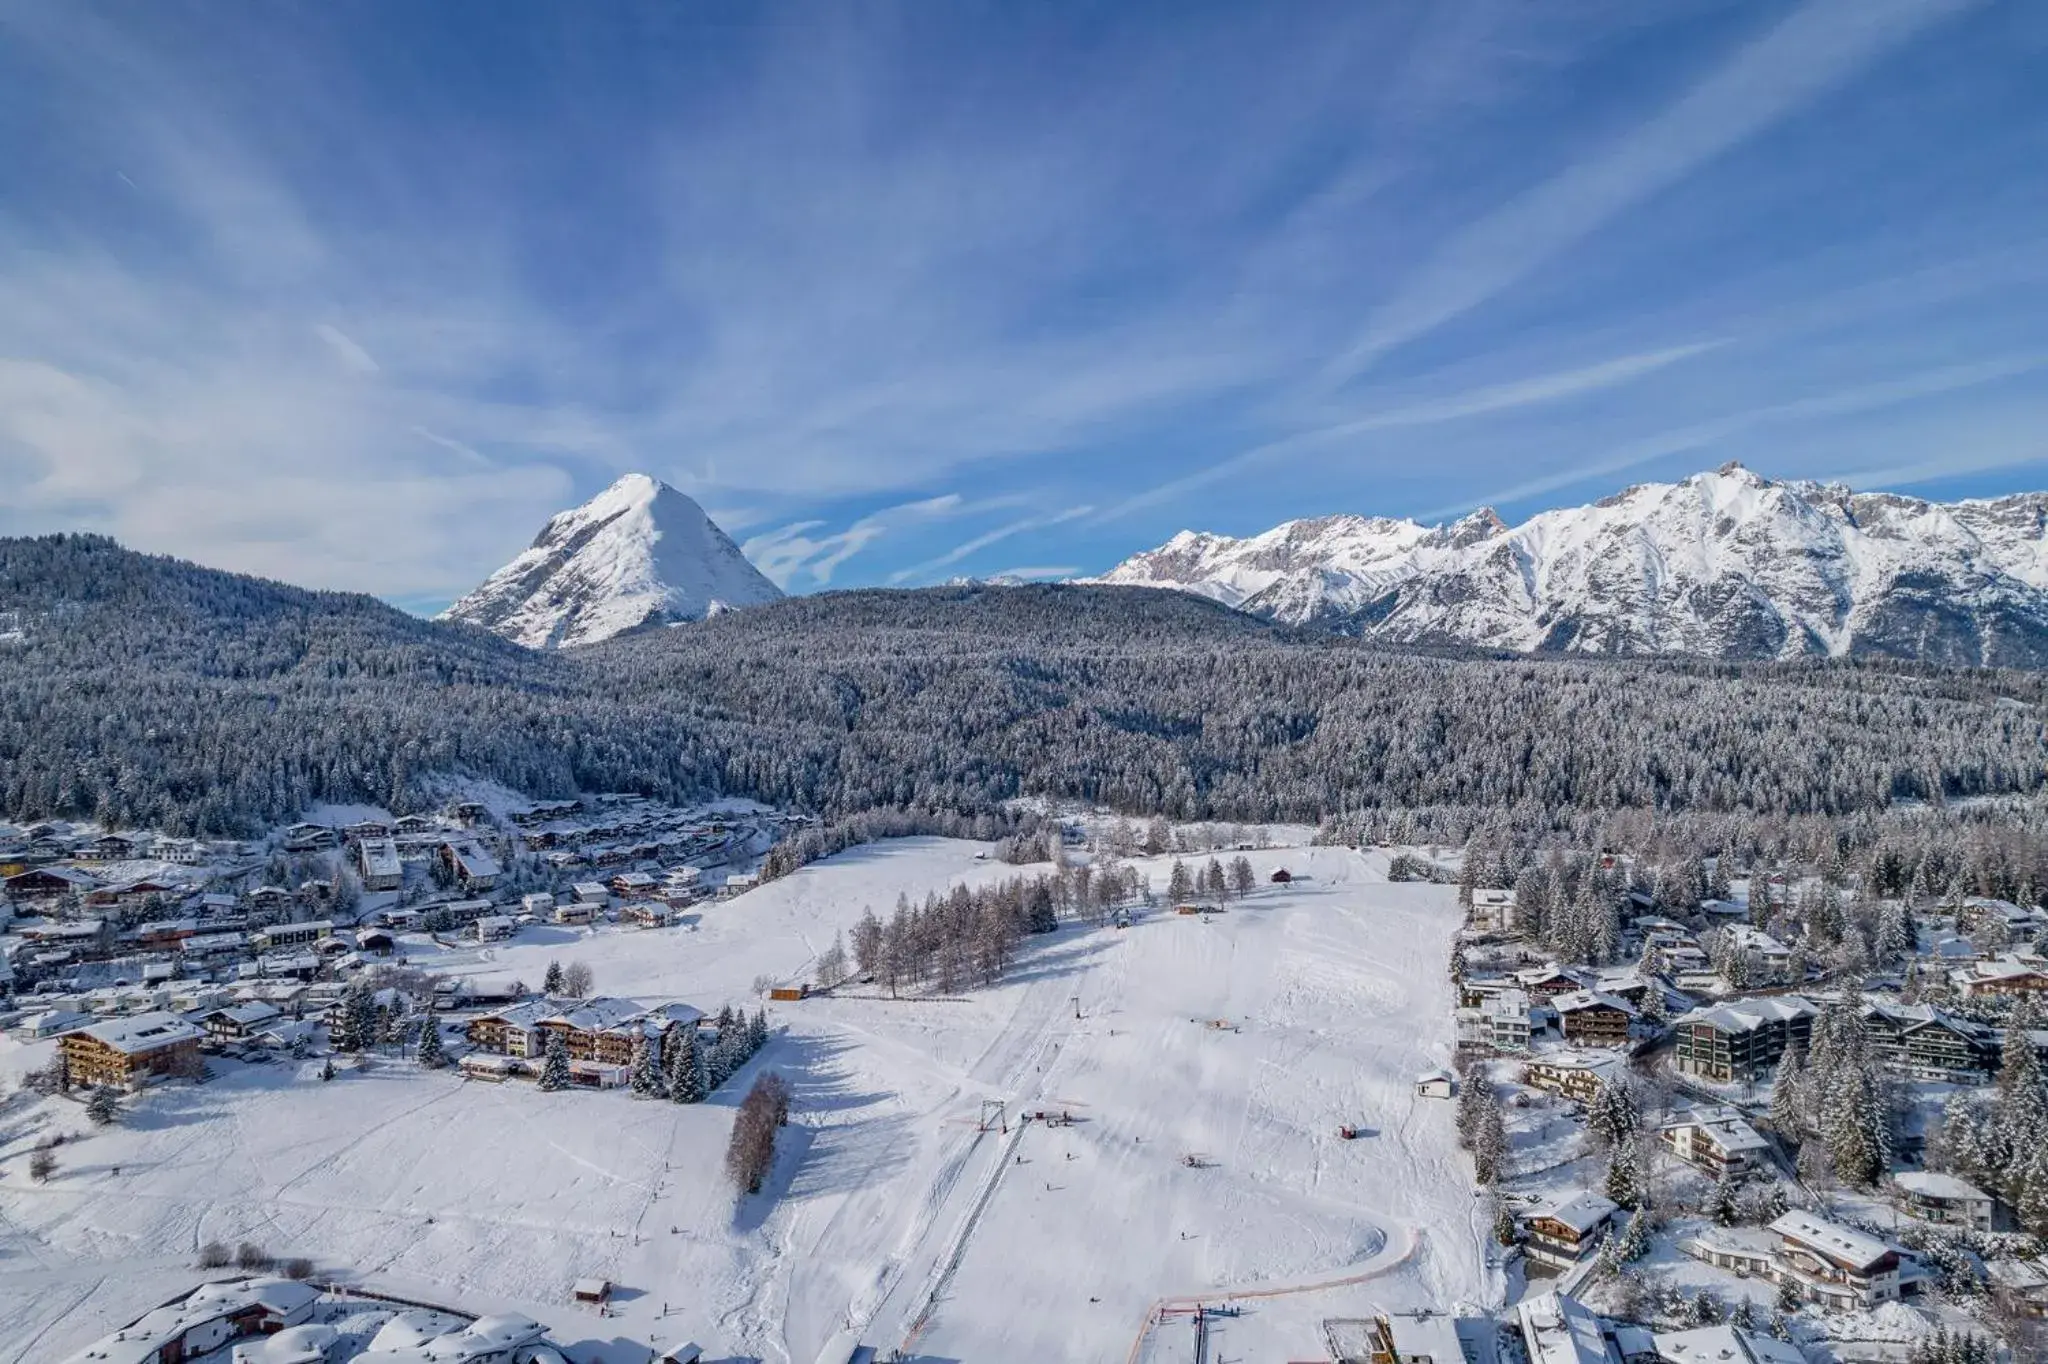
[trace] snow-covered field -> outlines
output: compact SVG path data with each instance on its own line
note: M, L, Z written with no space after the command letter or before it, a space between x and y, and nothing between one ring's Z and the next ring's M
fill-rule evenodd
M308 1066L224 1067L210 1085L159 1089L118 1126L61 1148L62 1172L44 1188L28 1182L26 1150L48 1125L90 1133L81 1108L62 1098L8 1109L0 1165L0 1364L55 1358L189 1283L198 1245L247 1239L457 1306L529 1310L590 1358L643 1361L647 1340L700 1339L713 1355L808 1363L841 1334L931 1360L1183 1358L1191 1328L1179 1317L1147 1332L1155 1306L1245 1296L1211 1339L1232 1357L1299 1358L1316 1352L1319 1319L1389 1306L1497 1303L1503 1282L1486 1258L1484 1208L1454 1147L1451 1104L1414 1098L1413 1076L1451 1057L1448 941L1459 919L1450 888L1385 882L1383 858L1339 848L1251 853L1262 887L1213 921L1154 912L1125 931L1073 927L1034 942L1008 982L959 1002L834 996L777 1007L778 1038L712 1103L695 1107L471 1082L393 1062L322 1085ZM693 929L542 936L453 968L540 979L549 958L589 963L603 994L744 1003L756 978L804 979L810 960L869 906L886 916L898 895L1018 874L961 842L910 840L852 851L705 912ZM762 1066L794 1080L798 1108L767 1195L737 1203L718 1173L733 1103ZM615 1316L600 1318L567 1304L570 1281L600 1275L622 1286ZM0 1065L18 1071L47 1050L3 1042ZM1005 1102L1008 1130L980 1130L983 1099ZM1020 1121L1038 1109L1072 1114L1070 1127ZM1301 877L1290 887L1264 884L1281 864ZM1137 864L1164 886L1164 860Z

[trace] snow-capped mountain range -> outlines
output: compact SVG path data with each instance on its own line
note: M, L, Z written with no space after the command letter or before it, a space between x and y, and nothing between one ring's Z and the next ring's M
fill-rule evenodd
M1292 521L1246 539L1187 531L1092 581L1188 590L1274 620L1401 642L1633 654L1682 653L1728 658L1872 654L1950 663L2048 667L2048 492L1948 503L1808 482L1775 482L1734 464L1673 483L1640 485L1585 506L1548 511L1510 528L1489 508L1449 525L1426 527L1409 520L1339 515Z
M444 612L442 618L477 624L531 648L555 648L592 643L651 626L700 619L717 611L778 600L784 593L761 574L694 500L648 474L626 474L586 504L552 517L529 548Z

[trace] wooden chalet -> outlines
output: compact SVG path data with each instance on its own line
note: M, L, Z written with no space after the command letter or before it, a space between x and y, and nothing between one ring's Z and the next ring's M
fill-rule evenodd
M152 1076L189 1074L197 1069L200 1031L173 1013L153 1012L105 1020L62 1035L59 1040L60 1057L73 1086L105 1085L124 1089L136 1087Z

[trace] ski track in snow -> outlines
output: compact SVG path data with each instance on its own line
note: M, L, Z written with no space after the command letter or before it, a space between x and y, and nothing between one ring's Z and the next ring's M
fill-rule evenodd
M641 1362L648 1339L699 1338L710 1351L801 1364L849 1328L868 1344L946 1359L1140 1357L1158 1307L1242 1299L1263 1305L1228 1323L1232 1354L1282 1358L1316 1346L1315 1320L1387 1306L1497 1303L1503 1289L1451 1131L1451 1106L1415 1099L1413 1077L1451 1055L1447 943L1458 918L1448 887L1386 884L1384 855L1291 847L1252 854L1262 887L1211 922L1153 911L1127 930L1075 926L1025 946L1010 980L959 1003L822 996L776 1010L777 1038L709 1104L690 1106L476 1083L391 1062L321 1084L310 1066L225 1067L213 1084L157 1090L118 1125L66 1147L65 1170L46 1187L0 1178L0 1337L58 1357L198 1277L183 1261L205 1240L252 1240L470 1310L521 1309L549 1322L582 1359ZM743 999L756 975L791 981L870 904L1033 872L973 858L979 845L920 839L855 850L706 911L697 929L519 945L454 969L537 978L549 958L590 963L603 993L717 1006ZM733 1108L756 1074L771 1067L796 1084L796 1112L765 1194L736 1202L719 1172ZM596 1319L565 1304L568 1282L589 1274L623 1286L614 1316ZM0 1040L0 1070L40 1064L40 1049ZM1007 1103L1008 1133L978 1129L983 1099ZM25 1162L27 1137L0 1148L0 1167ZM1026 1120L1036 1108L1072 1113L1071 1127ZM1284 888L1262 882L1280 864L1303 878ZM1163 887L1167 858L1135 863ZM1367 1129L1356 1142L1335 1136L1339 1121Z

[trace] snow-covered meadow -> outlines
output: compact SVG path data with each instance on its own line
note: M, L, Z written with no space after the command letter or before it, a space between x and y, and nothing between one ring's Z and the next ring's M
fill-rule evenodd
M115 1128L93 1132L73 1100L14 1101L0 1156L0 1364L57 1357L189 1283L198 1245L247 1239L456 1306L528 1310L591 1358L643 1361L648 1340L700 1339L713 1356L808 1363L841 1338L933 1359L1180 1357L1187 1325L1146 1329L1156 1306L1242 1296L1212 1338L1233 1356L1298 1357L1317 1348L1319 1319L1385 1306L1493 1305L1504 1286L1487 1259L1485 1209L1454 1146L1450 1103L1415 1098L1413 1078L1452 1053L1448 945L1459 918L1451 888L1386 882L1379 855L1293 847L1250 853L1261 887L1211 920L1153 911L1125 931L1074 926L1032 943L1006 982L958 1001L888 1001L866 989L774 1007L775 1041L711 1103L688 1107L605 1094L477 1083L391 1061L320 1084L316 1065L224 1066L211 1084L156 1090ZM588 962L602 993L706 1006L746 1002L757 978L792 981L869 906L886 916L898 896L1019 874L964 842L912 840L851 850L660 932L554 930L444 966L539 981L550 959ZM767 1193L738 1203L718 1172L734 1103L761 1067L793 1080L797 1107ZM90 1134L61 1148L62 1172L45 1187L27 1180L26 1151L49 1126ZM588 1275L621 1285L613 1317L569 1305L570 1281ZM19 1071L47 1049L2 1042L0 1065ZM981 1129L984 1099L1006 1104L1007 1131ZM1071 1126L1022 1120L1038 1110L1072 1115ZM1163 888L1164 860L1136 863ZM1266 881L1282 865L1299 878L1285 887Z

